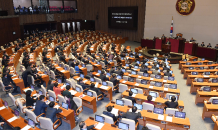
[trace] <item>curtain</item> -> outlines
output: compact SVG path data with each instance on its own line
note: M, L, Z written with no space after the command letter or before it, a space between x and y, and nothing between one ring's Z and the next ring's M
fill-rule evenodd
M75 31L75 22L72 22L73 30L74 33Z
M65 23L62 23L63 34L64 32L65 34Z
M80 30L80 22L77 22L77 28L79 32Z
M67 23L68 31L69 33L70 31L70 23Z

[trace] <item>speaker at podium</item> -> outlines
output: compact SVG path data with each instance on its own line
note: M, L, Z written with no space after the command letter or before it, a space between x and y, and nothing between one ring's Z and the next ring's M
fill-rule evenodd
M166 53L170 53L171 49L171 45L169 44L162 44L162 48L161 46L162 52Z

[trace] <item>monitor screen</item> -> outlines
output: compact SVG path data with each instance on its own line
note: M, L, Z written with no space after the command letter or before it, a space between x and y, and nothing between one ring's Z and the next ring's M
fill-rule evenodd
M80 77L83 78L84 78L84 74L80 74Z
M55 101L55 98L51 96L49 96L49 101Z
M62 79L58 79L58 83L62 83Z
M119 74L117 77L118 79L122 79L122 78Z
M92 62L96 61L94 60L93 58Z
M176 79L173 77L168 77L168 80L173 81Z
M118 124L118 128L122 130L129 130L129 124L124 123L120 122Z
M202 65L202 62L199 62L198 65Z
M95 82L95 79L91 77L90 80L91 82Z
M130 55L131 58L133 58L133 55Z
M148 63L145 63L145 66L148 66Z
M162 85L162 83L160 82L155 82L155 86L157 87L161 87Z
M63 68L66 70L67 70L67 67Z
M140 61L136 61L137 64L140 64Z
M180 118L184 118L185 120L186 115L186 114L187 113L183 112L176 111L175 113L175 117Z
M218 81L218 79L212 79L212 83L217 83Z
M208 62L208 65L210 65L214 62Z
M170 71L168 72L172 74L173 72L174 71Z
M203 87L203 91L210 92L211 92L211 87Z
M129 67L129 64L126 64L126 67Z
M212 104L218 104L218 99L213 99L212 102Z
M210 72L205 72L205 75L210 75Z
M197 78L197 82L203 82L205 80L202 78Z
M155 75L156 80L157 79L161 79L161 75Z
M154 60L157 60L157 57L154 57Z
M62 103L62 107L67 110L68 110L68 104L63 102Z
M138 69L140 67L138 66L134 66L135 69Z
M195 68L193 67L189 67L189 70L193 70Z
M141 80L141 84L145 84L146 85L147 84L147 80Z
M87 91L87 95L91 97L93 97L93 92L89 91Z
M133 82L134 82L134 78L130 77L129 76L128 81Z
M198 75L198 72L192 72L192 75Z
M88 59L89 60L90 60L89 56Z
M135 103L134 102L134 106L137 107L138 110L142 110L143 106L143 105Z
M202 58L202 61L205 61L205 58Z
M156 67L159 68L159 64L157 64Z
M61 67L61 64L59 64L59 67Z
M124 106L124 100L116 99L116 103L117 105Z
M143 73L144 78L145 77L149 77L149 74L147 73Z
M200 70L203 70L205 68L203 67L199 67Z
M48 72L44 71L44 74L47 75L47 73Z
M141 56L141 53L139 53L139 56Z
M130 91L131 91L135 94L138 94L138 90L136 89L131 88Z
M111 76L110 73L106 73L108 74L106 75L110 77Z
M98 73L101 74L101 70L98 70Z
M170 84L169 88L173 89L177 89L177 84Z
M214 69L215 67L214 66L210 66L209 69Z
M155 92L149 91L149 95L150 95L155 98L157 98L157 93Z
M19 116L19 112L16 108L14 111L14 115L17 116Z
M68 83L65 84L66 86L71 84Z
M87 66L84 64L81 66L84 68Z
M28 125L32 127L33 129L35 126L35 122L33 120L29 119L28 120Z
M108 83L104 81L103 80L102 85L107 86L108 86Z
M32 90L33 92L34 90L34 85L30 85L30 86Z
M155 107L153 112L157 114L164 114L164 109L158 108Z
M125 73L127 71L124 69L122 69L122 72Z
M175 96L176 100L174 101L177 101L177 96L173 95L169 95L169 99L170 101L172 97Z
M121 61L122 60L125 58L121 57Z
M100 62L98 62L96 63L100 65Z
M182 60L185 61L187 61L187 59Z
M39 95L43 95L42 91L40 89L38 92Z
M77 87L75 88L77 92L81 92L81 91L80 87Z
M136 75L136 71L132 71L132 74L135 75Z
M189 62L187 62L186 65L191 65L191 63Z
M197 61L197 59L193 59L193 61Z
M6 101L4 101L4 106L7 107L8 107L8 102Z
M105 119L103 116L95 115L95 121L99 122L104 123Z

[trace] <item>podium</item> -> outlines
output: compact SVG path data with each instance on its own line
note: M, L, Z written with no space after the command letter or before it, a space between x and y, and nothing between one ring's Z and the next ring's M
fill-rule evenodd
M166 44L162 44L162 45L161 49L163 53L170 53L171 49L171 45Z

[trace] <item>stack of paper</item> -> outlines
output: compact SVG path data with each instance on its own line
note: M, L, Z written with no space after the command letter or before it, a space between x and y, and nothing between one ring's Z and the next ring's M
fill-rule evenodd
M19 78L14 78L11 80L15 80Z
M111 112L113 114L116 116L118 116L118 113L119 109L113 108Z
M103 86L103 85L99 88L106 90L109 88L107 86Z
M72 94L70 95L74 95L78 92L73 90L72 90L68 91Z
M154 80L154 78L150 78L150 80Z
M0 107L0 110L2 110L6 108L7 107L4 106Z
M153 88L153 86L149 86L149 88Z
M98 123L96 127L94 128L98 129L102 129L102 128L104 125L104 123Z
M138 76L138 78L141 78L143 76Z
M167 82L167 80L163 80L163 82Z
M159 113L158 118L160 120L164 120L164 115L160 115Z
M136 82L135 86L139 86L138 82L137 84Z
M168 91L168 88L164 88L164 91Z
M10 123L17 119L17 117L15 116L7 120L9 123Z
M61 70L60 72L65 72L65 70Z
M168 116L166 117L166 121L172 122L172 117Z
M83 82L85 83L89 80L84 80Z
M97 88L99 83L97 82L96 81L95 87Z
M62 87L61 85L61 89L65 88L66 86L67 85L63 85Z
M32 126L26 125L25 127L20 130L29 130L31 127Z
M137 96L136 95L135 92L132 96L133 97Z
M128 81L123 80L125 81L122 81L122 83L126 83Z
M56 105L53 107L58 109L60 106L58 105Z

